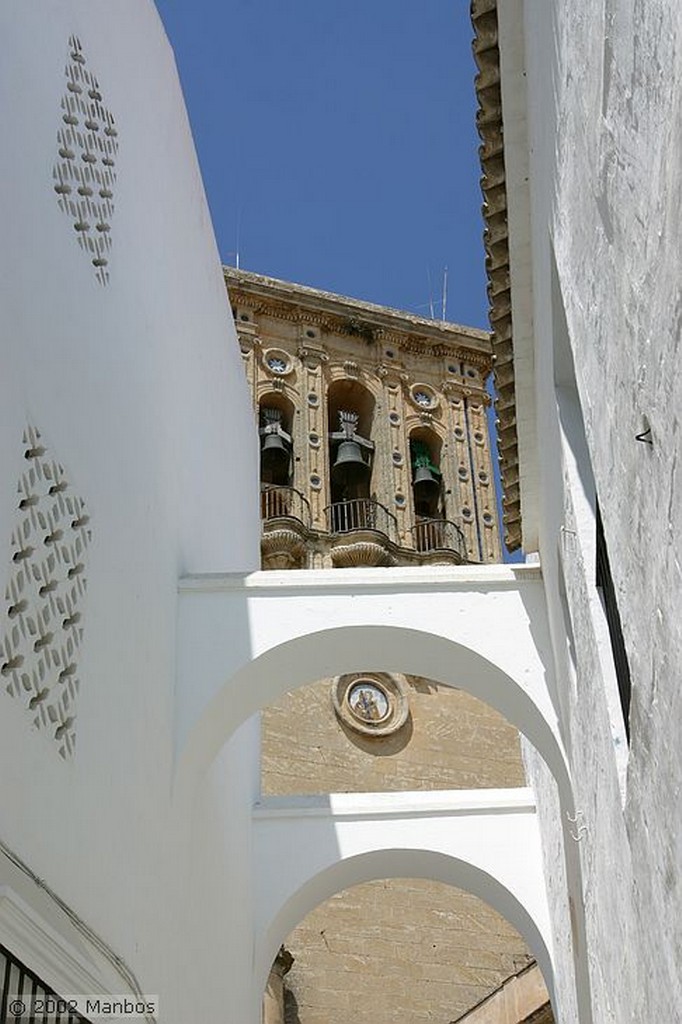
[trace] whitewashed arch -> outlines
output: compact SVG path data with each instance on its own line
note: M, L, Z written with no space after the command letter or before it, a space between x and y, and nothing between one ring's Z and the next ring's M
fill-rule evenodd
M538 962L552 999L554 980L551 954L542 932L547 930L505 885L473 863L440 852L404 848L372 851L338 861L305 882L276 913L265 930L256 940L254 982L254 1004L259 1005L271 965L281 944L305 916L336 893L361 883L390 878L415 878L443 883L469 892L481 899L502 915L519 932Z
M539 571L506 567L470 566L449 568L261 572L246 576L189 577L180 584L176 702L176 802L182 808L200 788L214 761L240 725L288 691L339 674L367 671L401 672L462 689L495 708L533 744L557 782L563 811L574 815L571 781L552 695L555 691L552 653L542 579ZM463 848L437 823L428 843L422 835L425 820L422 812L400 814L408 831L389 844L380 833L387 819L372 807L372 849L345 846L345 825L335 814L315 836L287 809L291 827L284 848L275 842L270 848L289 851L279 864L253 864L247 881L254 898L254 942L253 1011L256 1015L266 974L282 938L314 905L340 889L375 877L420 877L438 879L480 895L514 924L535 952L551 987L549 929L542 930L541 919L548 917L541 859L537 857L532 880L523 864L510 873L506 863L513 823L502 815L496 822L497 849L504 853L485 868L486 841ZM288 890L262 892L264 880L281 879L281 864L292 862L301 874L287 877ZM258 847L258 806L252 817L252 841ZM303 864L303 852L327 859ZM525 851L525 833L517 848Z
M400 672L420 676L467 691L497 710L535 746L556 779L564 806L570 813L573 807L569 771L541 666L530 664L521 678L515 677L475 649L453 639L425 630L396 625L348 625L312 632L302 631L239 665L230 674L221 673L220 683L197 717L180 752L178 781L183 788L200 779L222 746L238 726L262 708L278 700L286 692L327 677L359 671ZM234 652L225 652L225 665L233 660ZM214 655L220 657L220 645Z

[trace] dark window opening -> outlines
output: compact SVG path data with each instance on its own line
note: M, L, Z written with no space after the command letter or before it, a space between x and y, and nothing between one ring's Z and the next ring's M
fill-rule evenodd
M292 464L292 443L291 426L293 418L293 408L287 399L276 395L268 395L261 402L259 408L259 429L261 453L260 458L260 478L263 485L289 486L291 482Z
M597 504L596 515L596 585L601 597L606 617L615 667L626 733L629 743L630 735L630 727L629 718L631 698L631 675L623 635L620 615L617 603L615 589L612 578L600 511Z
M418 428L410 434L410 454L412 473L412 487L416 520L442 518L443 487L440 466L440 456L441 442L437 435L425 428Z
M329 434L331 499L332 505L344 502L370 500L374 444L371 440L375 401L371 393L356 380L343 379L332 383L328 393L328 430Z

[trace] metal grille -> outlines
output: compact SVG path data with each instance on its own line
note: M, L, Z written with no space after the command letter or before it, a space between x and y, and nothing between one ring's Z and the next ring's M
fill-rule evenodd
M462 561L466 561L466 548L464 535L458 525L450 520L426 518L418 522L412 530L416 550L424 554L432 551L445 550L454 551L458 553Z
M23 964L4 947L0 945L0 974L2 978L2 996L0 1002L0 1024L91 1024L88 1020L73 1010L47 985L33 972Z
M311 519L309 502L301 492L292 487L272 485L261 485L261 517L263 522L277 518L293 518L301 522L304 526L309 527Z
M381 504L375 500L362 498L347 500L333 504L325 509L329 532L334 534L345 533L357 530L370 530L382 533L391 540L395 540L397 533L397 524L394 516Z
M623 635L620 615L617 603L615 589L612 578L600 510L597 506L596 519L596 586L600 590L608 626L627 738L630 738L629 716L631 697L631 677Z

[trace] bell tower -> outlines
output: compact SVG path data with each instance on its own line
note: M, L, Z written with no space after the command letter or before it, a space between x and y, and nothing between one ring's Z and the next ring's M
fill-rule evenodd
M231 268L224 269L254 407L258 411L261 467L262 565L264 569L478 563L502 560L487 417L490 400L485 384L493 364L487 332L432 320Z
M259 432L263 570L451 566L501 560L487 414L490 401L485 385L493 363L489 338L486 332L435 321L229 268L224 269ZM434 1020L453 1020L529 960L524 941L488 908L454 889L450 893L427 881L389 879L335 895L292 931L272 967L263 1005L265 1024L347 1023L350 992L358 1024L401 1024L407 1008L427 1007ZM304 684L261 712L261 790L263 798L313 794L459 789L525 785L517 732L492 709L455 688L397 672L362 671ZM419 965L412 965L406 946L397 960L394 951L406 936L417 936ZM391 984L367 987L369 964L376 977L391 978ZM449 980L436 989L423 978L444 978Z

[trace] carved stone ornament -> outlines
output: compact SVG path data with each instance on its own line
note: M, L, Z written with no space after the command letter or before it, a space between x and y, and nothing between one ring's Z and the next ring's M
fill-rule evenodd
M297 354L300 359L304 361L309 368L314 369L321 363L325 363L329 361L329 356L327 352L320 348L309 345L303 345L298 347Z
M261 543L262 567L269 570L302 568L305 554L305 542L301 535L293 528L280 527L272 528L267 527L262 534Z
M332 682L332 702L336 715L345 726L366 736L381 737L395 733L406 724L409 713L408 688L400 677L381 673L355 673L339 677Z
M293 371L293 366L291 358L284 350L275 348L269 348L263 352L262 358L265 368L271 373L277 376L284 376L289 374Z
M343 367L346 374L349 377L357 378L360 374L360 368L358 363L352 360L347 360L343 363Z
M396 565L395 560L387 546L374 539L368 539L361 534L356 539L335 545L331 551L332 564L336 568L350 568L364 566L376 567L380 566L385 567Z
M437 394L430 385L422 383L415 383L410 389L409 394L411 401L416 408L420 410L434 410L439 404L439 399Z

